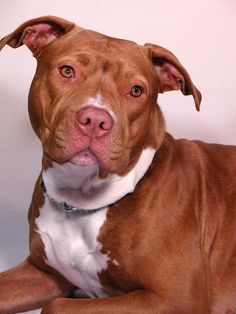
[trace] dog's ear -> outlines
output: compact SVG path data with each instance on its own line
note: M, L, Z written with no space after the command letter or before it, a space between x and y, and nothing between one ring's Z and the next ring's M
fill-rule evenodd
M201 98L201 94L198 90L194 85L188 73L178 60L173 53L162 47L148 43L144 45L148 50L148 54L157 73L160 82L159 91L161 93L172 90L181 90L184 95L192 95L194 99L196 108L199 112L200 108Z
M20 26L13 32L0 40L0 50L7 44L13 48L17 48L24 44L32 51L33 55L37 57L42 50L44 48L50 43L59 37L69 32L75 25L75 24L60 18L52 16L46 16L27 21Z

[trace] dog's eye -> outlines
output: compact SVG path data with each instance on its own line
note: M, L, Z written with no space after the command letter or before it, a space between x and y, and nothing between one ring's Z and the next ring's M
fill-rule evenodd
M67 65L60 67L60 73L63 77L68 78L70 78L74 76L75 74L74 69L70 66Z
M142 87L138 85L134 85L131 90L130 93L133 97L139 97L141 96L143 92L143 88Z

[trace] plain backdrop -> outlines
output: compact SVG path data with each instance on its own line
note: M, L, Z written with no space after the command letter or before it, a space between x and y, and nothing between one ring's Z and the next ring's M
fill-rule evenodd
M236 64L235 60L236 40L236 0L144 0L42 0L38 1L26 0L0 0L0 38L11 32L23 22L29 19L44 15L56 15L75 22L81 26L101 32L114 37L118 37L132 40L142 44L146 42L155 43L171 50L180 60L190 74L195 84L202 92L203 98L200 114L195 109L192 97L185 97L179 92L166 93L158 98L166 119L167 129L176 138L200 139L209 142L218 142L224 144L236 144ZM27 213L35 180L40 170L41 156L41 148L40 143L31 129L27 112L27 94L35 70L36 62L27 48L23 47L16 49L6 47L1 51L0 59L0 176L0 272L22 261L28 255L28 236Z

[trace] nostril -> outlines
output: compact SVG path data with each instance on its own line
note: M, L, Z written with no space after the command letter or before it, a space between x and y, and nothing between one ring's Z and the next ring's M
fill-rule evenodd
M106 120L105 118L103 122L102 120L99 125L99 128L102 130L107 131L111 129L113 125L113 120L109 119Z
M92 123L91 118L87 116L82 114L78 114L78 120L79 124L86 126L90 125Z
M87 125L91 124L91 119L89 118L87 118L84 124L85 125Z
M101 128L99 129L106 130L110 128L106 126L105 122L101 122L99 126Z

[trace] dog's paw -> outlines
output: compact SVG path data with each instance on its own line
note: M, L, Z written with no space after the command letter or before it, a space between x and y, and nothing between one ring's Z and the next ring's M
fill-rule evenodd
M65 314L65 311L63 311L63 306L64 300L61 298L59 298L54 300L42 308L41 314Z

